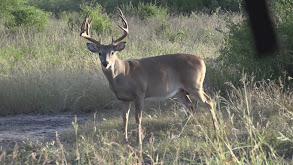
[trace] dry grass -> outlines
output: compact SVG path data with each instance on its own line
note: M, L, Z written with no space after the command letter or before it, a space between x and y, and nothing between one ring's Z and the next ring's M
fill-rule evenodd
M0 85L0 115L34 112L43 113L49 112L72 111L80 112L87 111L96 111L92 121L85 125L78 125L74 122L72 131L56 134L56 139L52 141L42 142L25 141L11 149L4 150L0 148L0 164L136 164L138 158L135 140L135 122L131 113L129 137L130 143L126 145L122 143L121 119L119 110L119 106L108 88L107 82L100 70L100 64L97 57L86 49L85 41L78 36L78 31L68 30L65 21L53 20L45 31L40 33L24 32L10 33L0 30ZM220 132L215 135L210 114L200 103L196 113L182 133L181 138L173 138L172 134L177 130L186 115L183 107L172 100L147 104L143 116L144 137L143 146L143 158L146 163L155 164L286 164L292 163L293 131L292 127L293 113L292 90L284 88L283 82L266 81L256 82L244 76L241 87L235 87L231 84L226 84L227 97L223 98L218 94L213 94L216 113L220 123ZM219 54L219 50L224 44L224 33L218 32L216 28L227 32L225 19L239 20L241 16L216 14L208 16L203 14L195 14L190 17L171 17L164 24L159 18L152 18L145 21L141 21L133 17L128 18L131 33L127 41L127 48L120 54L121 58L138 58L162 54L182 52L195 54L204 58L216 58ZM104 43L110 42L109 34L95 34L96 38L100 37ZM212 78L208 78L207 86L214 83ZM118 35L119 31L113 31L114 35Z
M43 113L41 112L78 111L76 112L99 110L113 100L113 96L108 88L106 78L101 74L100 64L97 56L88 51L85 45L86 41L79 36L78 28L73 30L69 30L65 21L59 20L51 20L46 30L42 32L30 32L21 31L13 33L4 29L0 31L0 43L1 47L0 54L0 98L3 103L0 106L0 115L34 112ZM231 15L214 15L210 16L202 14L194 14L189 18L181 16L168 18L165 26L160 18L151 18L145 21L141 21L134 17L128 17L128 21L130 26L130 34L128 40L127 48L118 55L123 59L134 58L139 58L178 52L195 54L201 57L205 58L209 57L214 58L218 56L220 47L223 46L224 34L215 30L215 28L226 30L224 19L234 17ZM112 34L93 35L97 38L101 38L103 43L110 43L111 35L117 36L121 33L117 27ZM112 23L114 24L121 23L118 19Z
M265 81L257 82L243 78L242 83L243 87L237 88L230 84L231 88L228 93L229 97L225 99L216 94L214 98L216 114L219 120L220 132L216 135L212 125L212 121L207 109L203 109L200 105L195 115L191 119L179 138L173 138L172 134L177 130L185 116L184 110L182 106L176 103L167 109L158 109L159 106L151 111L144 111L143 126L144 131L143 150L143 158L145 163L156 164L222 164L226 163L233 164L292 164L293 131L292 127L293 113L293 93L283 89L278 83L272 81L268 82ZM136 164L138 157L135 139L136 134L135 129L136 125L132 116L129 127L129 144L124 144L122 140L123 136L121 129L122 119L119 115L119 110L111 110L108 112L98 112L93 115L92 121L84 125L79 125L73 122L73 127L71 131L61 133L61 136L56 133L56 139L52 141L39 143L26 141L10 150L3 151L0 157L0 161L7 164L18 162L26 162L29 164Z

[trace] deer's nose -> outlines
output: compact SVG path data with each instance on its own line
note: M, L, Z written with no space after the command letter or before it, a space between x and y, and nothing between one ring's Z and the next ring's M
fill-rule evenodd
M109 63L108 61L104 61L103 63L102 61L102 65L106 68Z

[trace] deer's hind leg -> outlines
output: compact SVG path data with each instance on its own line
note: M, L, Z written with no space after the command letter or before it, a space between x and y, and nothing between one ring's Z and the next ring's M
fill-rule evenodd
M144 96L137 96L134 102L136 111L135 112L135 116L137 127L137 139L139 155L139 163L140 165L143 160L142 151L142 128L141 124L142 118L142 112L144 104Z
M219 132L219 126L217 118L213 107L212 100L203 90L201 87L200 89L194 88L196 89L191 89L190 91L190 89L187 91L195 95L198 100L202 102L209 108L211 116L212 116L213 124L216 131L217 132Z
M178 135L179 137L181 133L189 120L191 116L192 114L193 116L194 109L191 101L188 95L188 92L182 89L180 89L180 90L176 95L177 98L179 102L183 104L186 107L187 111L187 119L184 120L178 130L177 136Z

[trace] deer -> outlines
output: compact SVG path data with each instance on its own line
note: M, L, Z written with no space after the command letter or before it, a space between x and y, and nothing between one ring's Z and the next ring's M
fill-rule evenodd
M92 38L90 34L90 30L92 19L89 20L89 14L87 14L82 24L81 29L80 36L92 42L87 44L87 46L90 51L98 54L103 72L108 81L111 90L122 103L123 129L124 141L128 143L128 135L127 131L128 127L128 119L132 101L135 106L135 118L137 126L137 133L136 140L138 145L142 146L142 113L144 105L144 100L150 98L160 98L167 99L176 95L177 99L189 110L188 117L194 111L193 109L192 102L189 96L191 94L198 100L205 104L211 111L214 126L218 131L217 120L214 110L211 97L206 94L203 89L203 84L206 71L206 66L203 59L194 55L178 53L137 59L133 59L121 60L116 53L121 51L126 47L126 42L121 41L129 35L128 23L123 13L120 8L118 8L123 26L118 25L123 32L122 36L115 40L112 38L112 43L108 45L101 44L100 40L98 41ZM184 126L187 121L185 121L181 124Z

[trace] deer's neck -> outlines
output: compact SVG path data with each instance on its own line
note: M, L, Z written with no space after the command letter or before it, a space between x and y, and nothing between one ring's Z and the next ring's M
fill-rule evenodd
M113 82L117 77L121 77L122 75L122 78L125 74L125 62L117 57L115 60L115 61L111 67L107 69L103 68L103 71L108 80L110 84L113 84Z

